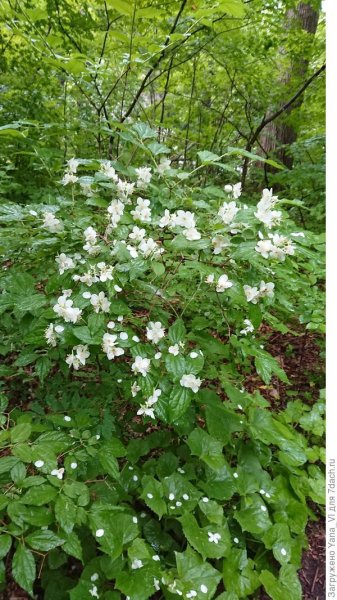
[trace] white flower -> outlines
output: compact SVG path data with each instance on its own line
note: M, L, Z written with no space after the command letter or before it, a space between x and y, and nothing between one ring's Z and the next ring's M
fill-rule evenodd
M275 284L272 282L264 283L266 282L262 281L260 282L260 286L259 293L260 297L268 297L272 298L274 296L274 292Z
M147 167L140 167L135 169L137 176L137 187L145 187L150 183L152 176L151 172L151 168Z
M239 543L239 539L236 537L233 538L234 543L238 544Z
M208 541L212 543L218 544L219 540L221 539L221 535L218 533L214 533L208 532Z
M126 181L119 179L117 183L117 195L125 201L128 202L128 197L133 193L135 185L135 183L130 183Z
M261 254L261 256L265 258L269 258L269 253L273 250L273 246L272 242L268 239L264 239L266 240L260 240L255 247L256 251Z
M115 322L111 321L109 321L107 325L107 328L112 329L114 329L116 325Z
M195 224L196 226L194 213L190 212L191 211L178 210L174 218L174 225L180 226L187 229L195 229Z
M239 209L236 204L237 203L233 201L228 203L224 202L222 206L220 208L218 212L218 214L222 220L224 224L231 224L237 213L238 213Z
M69 422L71 421L71 417L67 415L64 416L64 421Z
M134 210L131 211L131 215L132 214L134 219L142 222L149 223L151 222L151 215L150 200L141 198L142 197L138 197L137 200L137 204Z
M102 528L98 529L97 528L95 535L98 538L103 537L105 532L106 531Z
M67 322L71 322L75 324L80 318L82 313L82 310L73 306L73 301L65 296L63 295L58 298L57 303L53 308L54 312L64 319L66 323Z
M224 248L229 246L229 243L227 239L220 235L216 235L218 236L213 237L211 241L212 244L214 248L213 253L216 255L220 254Z
M56 347L57 343L56 333L54 327L53 323L50 323L48 327L45 330L45 337L48 344L53 347Z
M126 247L129 252L131 256L131 258L135 258L134 259L138 257L138 252L135 247L131 245L127 245Z
M62 231L63 231L63 224L60 220L55 217L53 213L48 212L44 212L46 213L43 213L44 219L44 223L43 221L42 227L49 230L49 232L54 233L58 233Z
M242 335L246 335L254 331L254 327L250 320L245 318L244 323L247 326L241 330L240 333Z
M79 166L80 162L79 160L73 157L67 161L68 169L69 172L72 173L76 173L77 171L77 167Z
M163 217L160 220L158 224L159 224L159 227L163 228L171 225L171 217L170 213L168 209L165 209Z
M92 294L90 300L90 302L94 308L95 313L99 313L100 311L105 312L109 312L110 307L111 303L105 295L104 292L99 292L99 294Z
M166 171L170 170L170 168L171 160L166 157L162 157L157 167L157 173L158 171L159 175L163 175Z
M126 340L128 339L128 335L127 332L121 332L119 338L120 336L120 339L125 341Z
M168 352L173 355L176 356L179 354L179 346L180 345L176 344L172 346L171 345L168 349Z
M155 359L158 360L161 358L162 354L161 352L157 352L154 356Z
M55 260L57 263L59 267L59 272L61 275L67 270L75 268L75 264L72 258L68 256L64 253L62 253L56 257Z
M246 298L248 302L253 302L251 303L256 304L258 302L259 298L259 292L257 287L252 287L248 285L244 285L243 287Z
M206 594L208 591L208 589L206 585L202 584L201 583L200 590L201 592Z
M152 238L147 238L149 239L144 239L140 242L139 247L139 251L146 257L153 255L153 257L158 256L165 251L164 250L164 249L159 246Z
M113 200L108 207L108 211L110 220L110 224L112 228L116 228L124 212L124 204L119 200Z
M76 462L72 462L70 465L71 469L75 470L77 468L78 464Z
M141 415L146 414L144 415L148 416L153 419L155 418L154 412L152 406L157 402L159 397L161 394L161 390L159 389L155 389L152 394L147 400L143 406L142 404L137 412L137 415Z
M176 498L175 497L174 493L170 493L168 497L170 501L172 501Z
M195 393L197 393L202 382L202 380L198 378L196 378L194 374L184 374L180 380L180 385L183 387L189 388Z
M84 232L84 236L87 243L94 244L96 243L97 238L97 234L95 230L94 230L92 226L89 226Z
M146 234L145 229L141 228L137 227L139 226L134 226L131 233L130 233L128 237L134 241L139 243L140 242L142 241Z
M99 577L98 573L93 573L91 577L90 578L91 581L94 582L98 580L99 578Z
M98 589L96 585L93 585L91 589L89 589L89 592L91 596L96 598L99 599Z
M193 228L188 228L184 230L183 234L187 240L192 241L201 239L201 235L200 232L197 231L197 229L192 227Z
M210 284L214 283L215 276L214 273L212 273L208 275L205 280L206 283Z
M159 555L153 555L152 558L152 560L156 561L160 561L160 559Z
M101 282L112 281L113 277L112 273L115 267L106 265L105 262L101 262L97 264L98 269L100 270L100 274L99 279Z
M103 336L103 340L102 349L104 353L106 353L108 360L112 360L116 357L121 355L124 354L124 349L117 346L116 342L117 338L117 335L113 334L105 333Z
M100 172L108 178L114 180L112 181L116 181L118 180L118 176L114 168L111 164L111 162L106 160L101 163Z
M134 559L132 562L131 567L131 569L135 570L143 567L143 563L142 560L138 559Z
M140 356L136 356L135 360L131 367L132 371L136 374L140 374L145 377L147 374L150 368L150 361L148 358L144 358Z
M146 328L146 335L148 340L155 344L159 342L165 335L165 330L162 325L161 322L157 321L158 322L149 322Z
M64 479L63 478L64 473L65 469L63 468L59 468L61 469L54 469L51 471L51 475L54 476L55 476L60 480Z
M182 497L185 501L189 500L189 495L185 493L182 495Z
M197 592L194 590L190 590L190 591L186 593L186 598L191 599L189 598L193 598L197 596Z
M69 184L70 183L75 183L78 181L78 177L71 172L68 172L66 171L61 181L61 182L64 186Z
M135 397L140 390L141 389L139 385L138 385L136 381L132 384L131 389L132 398L133 397Z
M34 462L34 465L38 468L42 468L44 465L45 464L43 460L38 460Z
M232 282L228 280L228 276L225 274L224 274L219 277L218 282L216 287L216 291L220 293L225 291L225 289L227 289L233 286L233 284Z
M154 587L156 591L159 591L160 589L160 580L154 577L153 582Z
M79 345L74 347L71 354L67 356L66 361L70 368L72 366L75 370L79 370L80 365L84 366L86 363L86 359L90 356L90 352L88 350L88 345ZM74 354L75 351L75 356Z

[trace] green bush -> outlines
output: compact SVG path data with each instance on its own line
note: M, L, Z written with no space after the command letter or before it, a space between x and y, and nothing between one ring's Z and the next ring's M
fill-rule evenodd
M16 392L28 407L23 411L2 399L1 434L1 558L9 554L14 580L32 596L42 591L44 599L84 600L88 598L145 600L160 590L161 596L230 600L251 597L262 585L273 600L301 599L301 589L297 573L306 542L305 527L312 513L307 500L323 505L323 453L319 445L323 430L323 398L310 409L295 399L284 412L273 413L258 389L248 394L243 385L248 374L257 372L266 385L275 377L288 384L287 376L277 360L264 347L263 324L285 334L301 326L322 332L322 265L321 238L309 232L299 232L285 211L292 201L279 199L266 189L258 204L247 196L241 201L240 185L199 187L194 171L224 167L217 155L200 153L201 164L191 173L175 169L166 157L170 149L154 141L156 133L140 123L124 132L125 144L139 150L145 161L132 164L70 159L63 180L56 182L54 198L42 204L24 206L11 203L1 205L0 217L4 230L2 241L6 267L2 277L0 303L4 336L0 351L5 359L1 371L13 396Z

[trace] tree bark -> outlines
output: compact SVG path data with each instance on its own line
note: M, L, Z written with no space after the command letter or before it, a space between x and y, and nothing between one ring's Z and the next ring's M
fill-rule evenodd
M283 118L278 121L274 121L268 124L263 131L259 140L261 146L267 156L273 155L290 170L293 164L293 158L288 152L289 146L295 142L297 138L297 132L294 126L290 121L289 118L293 110L300 107L303 101L303 94L284 112ZM315 9L308 3L300 2L295 9L288 10L286 14L285 25L285 29L290 30L296 28L300 28L313 36L316 33L319 15L319 11ZM279 78L280 84L287 95L289 88L291 89L293 81L303 81L306 75L308 69L309 61L308 57L302 57L288 68ZM282 47L279 52L284 57L285 51ZM269 171L273 170L272 167L267 166Z

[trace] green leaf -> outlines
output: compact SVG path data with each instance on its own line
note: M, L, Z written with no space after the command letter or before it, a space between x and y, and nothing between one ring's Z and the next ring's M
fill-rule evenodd
M228 147L228 154L231 155L237 155L246 157L251 159L252 160L261 162L269 164L274 167L278 169L283 170L285 169L284 165L281 164L274 161L270 159L266 159L258 155L252 153L243 149Z
M161 518L167 512L166 505L163 499L163 488L161 483L152 477L146 476L143 479L142 483L144 487L141 497L150 508Z
M199 428L192 431L188 438L187 443L190 448L192 454L197 456L211 468L217 470L224 466L225 462L222 452L222 443L212 437L203 430Z
M30 436L32 429L30 424L28 423L23 423L17 425L12 428L11 433L11 439L12 443L17 443L26 441Z
M8 472L19 462L19 458L17 458L13 456L6 456L1 458L0 459L0 475L4 473Z
M36 567L34 557L31 551L23 546L22 544L19 544L15 553L13 557L12 564L12 573L15 581L26 591L33 597L33 588L32 586L36 576Z
M36 550L47 552L52 549L63 544L65 540L61 538L53 532L47 529L45 530L37 531L27 536L25 540L30 546Z
M301 600L302 594L301 585L297 575L297 570L295 566L291 565L285 565L281 567L278 580L269 570L263 570L260 575L260 580L269 596L274 600L283 600L286 598L290 598L293 600Z
M186 329L184 323L182 319L178 319L169 327L168 332L168 336L171 342L174 344L185 341L186 333Z
M48 503L53 500L57 494L57 489L48 484L45 484L30 488L21 499L22 503L25 504L37 506L41 506Z
M201 163L206 164L215 162L219 161L221 157L218 155L212 152L208 151L201 151L197 153L197 154L201 162Z
M245 7L242 1L240 0L220 0L219 4L219 8L220 8L226 13L235 17L243 17L245 14Z
M0 537L0 559L4 558L8 553L11 547L12 541L12 539L10 535L6 534L1 534Z
M168 414L169 422L174 422L178 420L187 410L191 402L192 396L192 392L186 388L185 388L180 385L174 385L168 399Z
M254 567L254 562L250 559L247 558L247 551L239 549L233 548L229 556L225 558L223 566L223 577L225 586L229 593L236 594L240 598L248 598L260 585L259 577Z
M102 466L106 473L107 473L114 479L119 479L120 475L118 462L114 455L113 448L106 443L100 450L98 454L99 459Z
M252 496L248 496L243 499L243 508L234 512L234 517L240 524L243 531L247 531L253 534L260 534L264 533L272 526L267 507L259 495L254 495Z
M175 356L170 353L168 353L165 358L165 365L168 372L172 375L174 380L180 379L185 372L185 360L183 356L179 354Z
M190 545L202 555L204 559L209 558L221 558L226 556L230 550L231 544L228 527L226 522L221 525L216 526L212 525L202 528L200 528L195 518L192 514L185 514L180 518L183 528L184 533ZM220 537L217 543L209 541L208 533L218 533Z
M55 516L58 523L59 523L66 533L69 533L73 530L75 523L77 512L76 506L70 498L59 494L55 503Z
M61 549L68 554L82 561L83 558L82 553L82 548L81 543L77 535L73 531L69 533L64 532L63 537L65 541Z
M199 590L201 585L206 585L208 589L208 598L212 598L216 590L218 584L221 578L221 574L208 562L204 561L200 555L195 552L188 546L185 552L181 553L175 552L177 568L179 578L184 585L185 594L191 589Z
M107 6L116 10L120 13L125 15L132 16L133 11L133 7L129 3L122 0L107 0Z

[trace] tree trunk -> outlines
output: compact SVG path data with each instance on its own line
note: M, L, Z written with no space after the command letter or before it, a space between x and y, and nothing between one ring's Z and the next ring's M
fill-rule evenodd
M303 101L303 94L285 112L281 120L276 120L268 124L261 134L259 142L264 151L267 156L273 155L290 170L292 168L293 160L292 156L288 153L289 146L297 140L297 131L291 122L289 122L289 116L293 110L300 107ZM300 2L295 9L288 10L286 14L285 24L285 28L289 30L299 27L314 37L317 27L319 15L319 11L314 9L310 4ZM291 65L280 77L280 83L285 92L284 100L286 100L289 87L291 90L293 81L304 81L310 60L306 56L301 58ZM285 51L282 47L279 51L281 55L285 55ZM268 166L268 171L273 169Z

